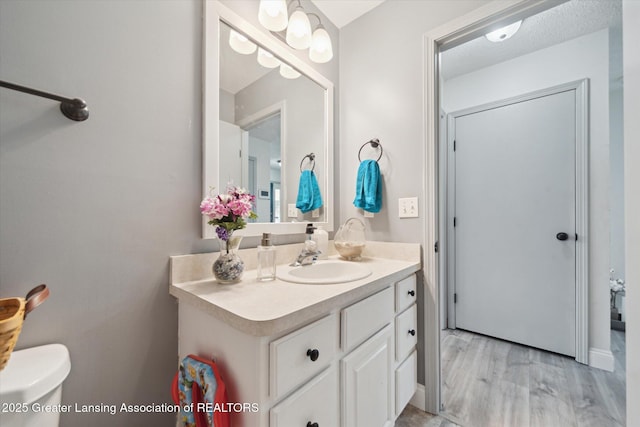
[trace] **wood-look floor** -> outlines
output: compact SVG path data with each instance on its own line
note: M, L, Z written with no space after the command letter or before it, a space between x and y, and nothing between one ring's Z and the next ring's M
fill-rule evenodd
M625 395L626 371L624 332L612 330L612 351L616 360L615 371L611 373L580 364L571 358L460 330L443 331L441 352L443 413L439 416L429 415L409 406L395 424L399 427L449 427L453 426L476 427L620 427L625 426L626 399Z

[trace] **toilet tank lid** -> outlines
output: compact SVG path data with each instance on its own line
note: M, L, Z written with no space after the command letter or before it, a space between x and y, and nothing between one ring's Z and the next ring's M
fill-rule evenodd
M0 402L15 403L32 403L62 384L70 371L70 359L68 349L63 344L50 344L13 352L6 367L0 373Z

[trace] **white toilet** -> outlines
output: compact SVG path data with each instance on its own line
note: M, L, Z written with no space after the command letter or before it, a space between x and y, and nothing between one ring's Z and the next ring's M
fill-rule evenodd
M60 412L69 409L69 405L61 405L61 398L62 384L70 371L70 359L68 349L63 344L50 344L21 350L13 352L7 365L0 373L0 415L2 427L55 427L59 425Z

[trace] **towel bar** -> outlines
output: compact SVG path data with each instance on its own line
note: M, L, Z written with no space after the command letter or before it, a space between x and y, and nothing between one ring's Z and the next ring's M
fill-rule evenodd
M76 98L72 99L49 93L8 82L0 80L0 87L4 87L13 90L61 102L60 109L64 116L75 121L83 121L89 118L89 111L86 103L81 99Z

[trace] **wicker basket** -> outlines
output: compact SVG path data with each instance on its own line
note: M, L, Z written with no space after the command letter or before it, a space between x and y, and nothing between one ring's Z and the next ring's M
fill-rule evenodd
M23 322L29 312L30 312L43 302L49 295L49 291L46 285L43 284L36 287L29 292L25 298L10 298L0 299L0 371L4 368L8 362L20 334Z

